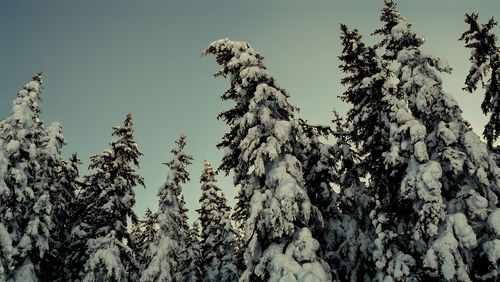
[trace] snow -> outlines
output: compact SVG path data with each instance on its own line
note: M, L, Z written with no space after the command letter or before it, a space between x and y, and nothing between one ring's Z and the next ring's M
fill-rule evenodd
M488 167L487 157L489 154L486 144L480 140L480 138L473 131L469 130L463 134L462 141L468 154L472 160L476 167Z
M486 254L488 258L488 259L491 263L496 264L500 258L500 240L498 239L493 239L495 240L488 241L483 244L483 250Z
M418 142L414 144L414 154L416 159L420 162L424 162L428 160L429 158L427 151L427 148L424 142L422 141L418 141Z
M430 249L428 250L424 260L424 266L429 267L435 269L439 268L444 278L448 280L452 280L456 274L454 252L458 246L458 242L450 231L447 231L441 235L439 239L435 240L432 244Z
M413 122L409 123L410 129L410 137L411 141L416 142L425 138L426 134L426 129L424 125L417 121L411 121Z
M93 251L90 257L87 261L84 268L85 268L86 274L82 281L86 282L90 282L103 279L106 280L111 280L115 279L120 280L124 278L125 271L126 271L121 260L121 251L115 240L116 240L114 231L104 237L96 239L92 239L88 241L88 248Z
M447 146L451 145L451 144L456 142L458 138L454 132L448 128L446 124L445 123L441 121L438 125L437 133L440 138L444 141Z
M319 248L319 242L312 237L310 230L306 228L302 228L297 233L294 240L286 249L283 254L284 245L272 243L263 254L260 262L255 269L255 273L258 277L264 275L267 271L270 275L268 281L309 281L313 282L328 281L329 277L320 263L316 261L316 252ZM308 262L301 265L299 262Z
M5 227L3 223L0 222L0 254L2 255L2 259L7 260L5 261L10 261L12 255L13 249L12 240L11 236Z
M468 198L467 197L466 202L469 212L473 218L476 217L482 220L483 220L487 217L488 200L484 197L476 193L475 193Z
M411 268L415 265L415 261L412 256L405 254L401 252L397 252L395 256L390 262L388 268L390 269L389 272L390 274L392 271L392 276L397 280L403 280L405 276L409 276Z
M446 148L442 154L442 158L449 161L453 172L455 173L462 172L464 168L464 164L467 156L464 152L459 151L452 148Z
M468 223L467 219L463 213L457 213L448 216L448 222L453 225L454 234L458 239L462 246L466 248L474 247L477 245L477 241L476 236L472 228Z
M281 120L277 121L276 121L274 125L274 134L276 138L282 142L285 142L289 140L291 132L291 126L290 122Z
M424 266L434 269L438 269L445 279L450 280L457 276L458 280L465 281L470 281L458 251L460 246L468 248L477 246L477 242L476 237L464 214L460 213L456 213L448 216L446 222L447 229L441 234L439 238L432 242L431 247L427 252L424 261Z
M48 127L47 128L47 141L45 146L45 150L47 150L50 154L55 155L56 155L60 154L60 150L63 145L66 144L66 140L62 134L62 127L60 123L58 122L54 122Z
M38 277L36 276L35 267L34 265L29 258L27 256L21 266L14 270L13 277L14 277L13 281L25 281L34 282L38 281Z
M496 235L500 237L500 208L496 208L493 212L492 211L488 217L488 224L491 229L496 233Z
M12 155L16 154L19 150L21 144L20 143L18 140L13 139L9 141L5 147L5 149L7 153Z
M391 29L391 35L394 39L392 40L397 40L402 38L407 35L410 32L407 21L402 20L400 22Z

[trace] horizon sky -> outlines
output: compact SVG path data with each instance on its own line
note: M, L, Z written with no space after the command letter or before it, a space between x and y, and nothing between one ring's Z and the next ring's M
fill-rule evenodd
M44 71L42 117L47 127L51 122L60 121L68 144L63 150L65 158L76 151L83 163L79 172L86 175L90 157L103 151L111 140L112 126L122 124L127 113L132 112L137 142L142 153L140 172L145 179L146 189L137 188L136 213L142 216L146 207L156 210L158 189L165 181L167 169L163 164L171 159L170 151L179 135L186 134L188 143L187 152L195 157L190 169L191 181L182 187L189 211L190 221L194 219L200 193L199 177L205 158L217 168L223 155L215 146L229 128L215 117L233 105L219 99L229 85L228 79L212 77L219 68L212 57L201 57L201 52L213 41L223 37L248 42L265 57L264 62L277 81L291 95L290 102L301 109L299 116L314 124L330 124L333 108L344 114L349 107L337 97L345 91L340 82L342 75L338 67L341 49L339 23L361 30L365 42L372 44L381 40L369 34L382 25L378 18L384 1L341 0L320 0L312 2L298 0L252 1L219 0L151 1L116 0L100 1L29 0L21 1L7 0L0 3L0 63L0 118L7 116L17 92L39 71ZM448 61L453 68L452 75L442 74L445 91L452 93L462 109L464 118L469 121L477 134L481 135L486 119L480 108L484 91L470 94L462 90L469 67L469 52L458 39L467 27L463 20L465 13L478 12L482 23L491 17L500 20L500 0L445 0L441 1L421 0L417 1L398 1L400 12L412 24L413 30L425 37L424 51ZM231 178L219 175L219 186L225 193L230 205L234 207L236 191ZM498 25L494 31L500 36Z

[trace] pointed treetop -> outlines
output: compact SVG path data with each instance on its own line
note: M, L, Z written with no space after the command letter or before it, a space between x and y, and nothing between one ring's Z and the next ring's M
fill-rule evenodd
M35 81L39 81L38 82L42 83L43 79L42 81L42 72L39 72L34 76L31 78Z
M482 86L485 90L484 97L481 107L484 114L489 116L489 120L485 126L483 133L489 148L495 148L494 144L500 135L500 47L496 46L497 36L491 31L498 23L491 17L484 25L477 22L478 18L478 14L472 14L466 14L465 21L469 26L469 30L465 31L459 39L465 42L465 47L471 49L471 54L469 60L472 64L465 81L465 86L463 89L471 93L475 91L479 82L482 81ZM485 78L489 73L489 78Z
M172 170L175 169L177 170L183 167L179 167L179 162L184 163L182 164L188 165L192 163L193 157L186 154L184 151L187 145L187 136L183 134L181 134L179 138L175 141L175 144L177 144L177 147L171 150L171 154L173 155L173 159L166 163L162 163ZM189 178L185 180L187 181L191 180Z
M120 137L133 138L133 125L132 116L129 112L126 116L124 123L122 126L113 126L113 131L112 135L115 136ZM143 155L140 153L139 151L140 155Z
M216 174L217 174L208 160L204 160L204 165L201 177L200 178L200 182L214 182L215 180Z
M469 59L474 65L474 67L470 69L466 79L466 85L463 89L471 93L477 89L477 85L480 80L485 86L484 77L491 69L491 66L487 63L495 53L499 53L498 49L496 45L497 37L492 31L492 30L497 24L493 17L489 19L487 23L483 24L478 23L478 13L465 14L465 22L469 25L469 29L462 34L459 40L465 42L465 47L473 50Z
M203 55L215 55L217 63L223 66L223 69L214 76L220 76L218 75L226 76L233 70L242 67L242 65L251 66L258 66L264 68L262 61L263 57L254 50L251 45L245 42L235 41L230 40L226 38L213 41L203 53Z
M400 22L400 21L405 20L401 15L398 10L397 5L393 0L385 0L384 5L381 11L380 20L386 24L383 27L378 29L373 32L373 35L380 35L384 36L391 33L392 28ZM385 38L382 44L387 40Z
M380 47L385 45L386 52L382 57L387 60L396 60L399 51L407 47L418 47L423 44L424 40L422 37L418 36L410 31L411 25L399 12L396 3L392 0L386 0L382 10L380 20L384 22L384 26L373 33L375 35L381 35L385 38L377 45Z

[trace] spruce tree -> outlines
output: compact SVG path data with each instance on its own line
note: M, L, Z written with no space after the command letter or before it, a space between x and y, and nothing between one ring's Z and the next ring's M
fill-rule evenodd
M159 205L157 216L158 224L159 228L156 233L153 241L149 246L146 253L147 266L141 276L141 281L185 281L183 270L185 266L186 249L185 242L189 227L187 221L187 211L182 194L182 185L189 181L190 177L186 167L191 164L193 158L185 153L186 141L186 136L182 136L176 141L177 147L171 151L172 155L172 159L165 165L170 169L165 183L158 191Z
M334 111L334 121L333 135L337 141L332 145L323 145L328 148L326 156L334 160L334 163L330 166L331 186L337 186L338 191L330 191L330 205L322 209L325 223L321 245L324 259L329 263L334 281L358 281L368 279L373 272L371 266L371 254L373 250L373 236L369 233L371 222L367 215L370 210L369 201L365 184L361 180L363 176L359 163L359 158L349 142L347 123Z
M390 79L391 73L386 62L377 56L375 47L366 46L361 40L361 36L357 30L350 30L342 24L341 28L342 34L343 52L340 58L342 62L341 69L347 75L341 82L348 88L341 99L353 105L347 114L348 128L343 130L338 126L340 132L346 132L346 136L339 141L352 143L359 158L359 163L355 164L351 153L344 157L344 172L350 172L351 180L344 183L358 189L350 193L344 193L343 197L355 194L350 201L343 200L339 203L346 203L344 213L356 219L361 229L359 235L363 244L362 252L358 259L365 262L359 274L367 273L371 278L396 280L415 279L420 276L416 261L423 253L417 247L428 239L421 237L425 230L432 230L439 221L439 215L444 206L432 201L438 198L437 187L431 183L422 183L418 189L422 191L429 191L426 195L415 193L409 194L406 188L410 178L421 178L423 174L432 169L433 164L428 162L427 149L425 143L425 127L413 117L402 100L398 96ZM363 196L359 181L361 175L368 179L368 193L370 200ZM362 212L369 208L372 226L371 230L363 221ZM372 259L367 261L365 253L372 253ZM349 202L357 203L349 206ZM351 281L357 277L351 276ZM352 254L348 257L357 257Z
M47 166L53 167L51 178L55 180L50 186L50 194L52 206L52 230L49 242L49 251L45 257L42 269L42 274L43 280L53 281L61 278L64 271L64 256L69 252L68 245L69 234L71 225L70 213L74 207L76 192L79 186L78 176L79 178L78 166L81 162L74 153L68 161L62 159L61 154L61 147L67 143L62 133L62 129L60 123L54 123L47 128L47 136L44 142L46 150L52 158L47 158Z
M484 250L489 254L497 250L491 246L497 237L490 216L494 216L497 207L500 179L499 171L494 158L487 147L473 131L461 115L461 110L451 94L444 92L439 72L449 73L452 69L440 59L424 54L420 48L424 41L411 31L409 22L399 15L398 20L387 36L387 45L397 53L395 63L399 66L396 74L398 81L397 91L408 105L411 112L425 127L425 139L429 159L432 164L428 173L422 174L422 179L407 176L405 188L408 194L426 195L416 189L423 183L429 183L436 188L430 192L437 197L431 202L430 211L441 223L421 234L433 235L428 237L427 250L422 265L417 261L419 267L425 270L426 275L441 279L465 281L485 279L496 275L496 260L487 259ZM444 213L437 208L443 204L445 205ZM392 1L386 1L386 5L393 5ZM410 166L413 172L417 171L415 166ZM392 13L399 14L395 8ZM422 209L422 214L428 213Z
M135 203L135 193L133 189L139 185L145 186L143 180L137 171L141 154L134 139L133 130L132 116L128 113L123 126L113 126L113 135L116 139L110 143L110 148L99 154L91 157L91 163L89 167L91 174L85 177L84 188L79 196L83 205L82 210L78 211L76 224L72 229L70 240L73 241L69 248L74 251L69 255L67 269L70 273L71 280L80 278L84 281L119 281L132 278L136 269L136 263L133 256L133 242L127 226L129 220L136 221L136 216L133 210Z
M5 280L26 281L37 281L44 278L43 271L51 243L50 234L54 228L53 209L53 196L59 192L60 186L55 164L61 162L60 147L64 142L51 143L53 129L60 128L56 122L49 130L45 129L40 113L42 82L42 77L40 72L18 92L17 97L13 102L11 115L0 122L1 150L0 170L1 174L0 189L0 238L1 256L0 278ZM56 140L65 140L59 130Z
M214 55L222 70L215 75L230 78L231 87L222 95L222 100L233 100L236 104L234 108L224 112L219 115L230 127L230 131L226 133L218 147L226 150L220 168L227 173L234 171L234 184L240 187L234 219L244 224L245 238L245 269L239 280L243 281L259 281L298 280L323 281L329 279L329 268L318 256L319 242L312 235L312 222L319 222L323 219L312 219L319 214L311 212L318 209L311 202L304 184L302 166L296 153L300 143L297 133L300 127L299 121L294 117L297 109L288 103L288 94L278 86L263 64L262 57L247 43L223 39L212 42L203 54Z
M239 275L236 265L235 249L237 242L237 231L232 225L230 218L230 208L227 204L226 198L216 183L216 174L209 162L205 160L203 170L200 179L202 194L200 200L200 207L197 211L199 214L199 218L202 232L201 237L201 258L202 270L204 274L203 281L236 281Z
M46 262L45 269L46 273L45 277L50 281L64 281L66 272L65 265L65 260L69 253L73 251L70 247L70 235L73 224L72 217L73 211L77 205L77 199L76 194L81 186L79 179L79 172L78 167L81 163L76 154L72 154L68 161L61 162L57 167L58 176L60 181L61 192L54 194L54 198L59 199L54 202L54 220L56 228L52 234L50 244L50 259Z
M490 115L489 119L482 134L487 141L489 149L493 149L495 142L500 134L500 47L496 46L497 37L491 30L498 24L492 17L486 24L478 24L478 14L465 14L465 22L469 25L469 29L463 33L459 40L464 41L466 47L471 49L471 55L469 59L472 65L466 78L464 89L471 93L475 91L480 80L485 91L484 99L481 105L481 109L485 115ZM489 79L485 78L489 73Z
M182 269L183 273L183 281L190 282L194 282L203 281L204 276L201 267L201 252L199 228L200 228L199 221L195 220L191 228L187 231L184 242L186 247L184 256Z
M152 212L149 208L147 208L144 217L133 224L132 229L132 233L135 250L134 251L136 259L142 271L147 265L147 260L146 255L147 249L152 242L157 231L157 214Z

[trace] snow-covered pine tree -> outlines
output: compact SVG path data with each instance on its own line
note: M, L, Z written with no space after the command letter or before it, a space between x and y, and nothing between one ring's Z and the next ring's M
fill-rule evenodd
M330 266L334 281L359 281L368 279L373 273L373 268L371 262L371 256L373 248L373 238L370 233L371 222L367 215L370 211L369 200L365 186L361 180L363 176L356 153L351 147L349 143L347 123L334 111L334 126L333 135L336 139L334 144L328 146L329 157L335 160L331 167L332 171L328 174L332 175L331 184L338 186L339 191L330 193L331 204L322 210L325 221L325 227L321 243L323 256Z
M72 213L77 204L76 192L80 189L81 184L78 179L79 175L78 167L81 163L76 154L72 154L68 161L62 161L57 167L57 176L59 177L60 193L53 193L54 205L54 225L56 229L52 232L49 252L51 260L46 262L45 267L45 276L50 281L64 281L65 273L65 259L72 250L69 248L70 244L70 233L73 225L72 218Z
M437 213L440 205L445 204L444 224L428 227L426 232L437 235L421 248L427 248L422 267L428 270L427 275L441 279L465 281L487 279L497 276L497 264L498 256L493 255L500 250L495 244L499 237L494 231L496 223L493 223L498 205L498 198L500 183L500 174L493 155L489 151L487 147L473 131L467 121L462 118L460 108L451 95L443 91L439 72L451 73L451 68L441 60L425 54L419 49L424 41L412 32L408 23L403 17L397 16L398 21L386 36L386 46L392 46L390 52L396 52L398 87L398 92L407 103L412 115L425 125L427 150L431 165L420 182L416 176L406 176L406 189L408 194L424 195L418 187L423 183L432 186L432 190L427 189L436 198L429 204L436 219L442 220L441 212ZM416 167L408 166L415 173ZM394 4L388 0L385 6ZM399 14L395 8L392 13Z
M226 282L231 281L236 281L239 276L238 270L236 264L235 250L237 242L237 231L232 225L230 215L231 210L223 193L216 183L216 173L209 162L205 160L204 165L200 179L202 194L200 200L200 207L198 210L201 229L201 262L203 274L203 281L222 281Z
M311 219L318 222L311 222L312 231L314 234L323 232L324 224L323 219L331 218L336 209L336 198L331 185L336 178L335 166L338 160L334 156L335 147L320 141L320 138L327 139L332 132L331 128L327 126L317 125L311 125L305 120L299 119L300 126L297 134L299 136L300 145L296 147L296 153L302 166L305 187L311 201L314 205L311 210L312 214Z
M494 144L500 134L500 47L496 46L497 37L491 30L498 24L492 17L486 24L478 24L478 14L465 14L465 22L469 25L469 29L463 33L459 40L464 41L466 47L471 49L471 55L469 59L472 64L465 81L465 90L471 93L475 91L480 80L485 91L485 97L480 107L485 115L490 115L484 130L483 135L487 142L489 148L493 150ZM485 79L489 72L489 77L485 83Z
M310 218L318 215L311 212L316 209L311 202L304 184L302 166L295 152L300 143L297 133L300 127L299 121L293 116L298 110L287 102L288 94L276 84L274 79L266 69L262 61L263 57L259 54L247 43L222 39L213 42L205 51L204 55L214 55L222 70L215 75L229 77L231 86L221 97L225 100L233 100L236 104L234 108L224 112L219 115L231 128L217 147L226 149L220 169L227 173L234 171L234 184L240 187L234 219L244 224L245 238L245 263L246 267L239 281L263 281L295 280L324 281L329 279L329 268L318 256L319 242L313 236L311 222L322 221Z
M110 143L110 148L99 154L91 157L91 163L89 167L91 174L85 177L85 186L79 197L83 204L83 208L74 217L78 220L71 232L71 243L70 247L73 252L68 259L67 269L72 277L67 280L80 279L84 281L119 281L129 279L134 276L136 265L132 251L133 247L131 237L127 225L128 219L137 220L133 208L135 201L135 193L133 189L139 185L144 186L143 179L137 171L141 154L133 136L133 127L132 116L128 113L123 126L114 126L112 134L116 139Z
M147 267L147 260L146 253L149 246L152 242L157 231L158 222L157 224L157 214L152 212L149 208L147 208L144 217L133 224L132 229L132 233L134 244L135 249L134 251L136 259L141 269L141 271Z
M69 234L72 223L70 220L70 213L73 209L75 202L75 193L79 186L78 177L79 177L78 166L81 162L74 153L68 161L62 159L61 154L61 147L67 143L62 133L62 129L60 124L56 122L49 126L46 130L47 134L44 141L44 147L47 154L46 163L47 166L53 168L51 178L54 180L50 186L50 194L52 206L52 229L49 244L49 251L45 257L42 269L42 274L43 280L54 281L62 277L64 270L64 259L65 255L69 250L68 245Z
M0 161L0 169L2 169L0 191L0 252L1 256L0 278L10 281L37 281L44 278L42 271L50 244L51 229L53 229L53 218L52 195L57 194L60 187L55 165L61 160L60 152L52 146L59 147L63 144L51 144L51 131L46 130L40 117L40 111L42 83L42 77L40 72L18 92L17 97L13 102L11 115L0 122L1 148L2 161ZM58 133L58 139L63 140L62 134ZM56 123L52 128L59 127Z
M444 224L445 206L441 198L441 168L438 162L430 160L426 140L427 135L425 126L413 116L406 103L391 81L391 72L388 67L390 61L379 58L376 52L376 47L368 47L363 43L357 30L352 30L342 27L344 51L340 58L343 62L342 69L348 76L341 81L348 87L342 98L354 106L346 116L350 120L348 140L354 144L360 156L359 166L368 179L369 193L373 202L368 204L373 206L370 216L374 228L371 236L375 236L373 254L375 273L374 278L378 280L390 279L398 281L409 280L419 280L429 276L423 266L428 244L433 241ZM385 58L389 58L393 55L387 50Z
M185 152L186 142L186 136L182 136L176 141L177 147L171 151L172 155L172 160L164 164L170 169L165 184L160 188L158 193L159 201L159 206L157 214L158 228L153 241L149 246L146 253L147 265L141 276L141 282L152 281L184 281L182 265L185 263L184 257L186 253L185 248L186 233L189 228L187 221L187 210L182 195L182 185L190 180L189 174L186 169L192 162L192 157Z
M413 34L413 35L405 37L405 41L401 41L397 43L392 40L391 39L393 28L401 22L399 21L406 21L401 15L398 10L396 3L392 0L384 0L384 6L382 10L380 19L385 25L381 28L376 30L372 35L379 35L384 36L378 47L385 47L385 52L382 56L383 59L390 61L396 60L398 52L402 47L412 45L420 44L423 42L421 38ZM412 27L410 23L407 23L408 27ZM398 32L397 28L394 32Z
M196 282L203 281L204 276L201 267L201 255L200 236L199 232L200 226L198 220L194 220L192 227L187 230L186 236L184 241L186 246L185 251L182 268L183 274L183 281L190 282Z

